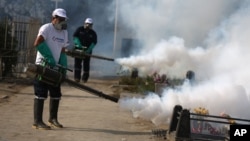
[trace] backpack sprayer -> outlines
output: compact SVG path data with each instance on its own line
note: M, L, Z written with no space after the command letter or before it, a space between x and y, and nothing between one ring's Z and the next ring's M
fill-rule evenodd
M94 89L90 87L83 85L67 78L65 74L61 73L59 70L61 69L65 69L69 71L73 71L71 69L65 68L64 67L60 65L56 65L55 69L47 65L43 66L39 64L29 64L26 72L29 76L33 76L40 81L53 86L57 86L62 83L65 82L76 88L87 92L92 94L109 100L116 103L118 102L118 98L110 96Z

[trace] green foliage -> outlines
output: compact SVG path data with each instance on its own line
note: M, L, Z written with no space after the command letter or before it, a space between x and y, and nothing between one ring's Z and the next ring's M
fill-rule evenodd
M155 88L154 83L153 78L149 77L141 78L143 77L132 78L128 76L121 76L119 82L120 85L128 85L133 86L135 87L130 87L126 89L131 92L142 93L149 92L149 91L153 92Z
M155 92L155 83L156 83L153 78L153 77L148 76L143 78L143 77L132 78L131 76L121 76L119 81L119 85L127 85L132 87L127 87L126 90L128 90L130 92L141 93L146 94L148 92ZM183 84L184 79L173 78L171 79L168 78L168 83L169 87L174 88L175 86L179 86Z

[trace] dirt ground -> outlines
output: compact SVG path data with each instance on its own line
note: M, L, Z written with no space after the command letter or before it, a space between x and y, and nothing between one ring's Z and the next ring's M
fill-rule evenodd
M132 118L132 113L123 110L119 108L119 103L115 103L72 87L66 84L63 84L62 89L63 96L59 108L59 120L65 127L61 129L45 130L38 130L31 128L33 121L33 98L34 98L32 85L13 83L4 83L0 82L0 141L75 141L157 141L161 141L165 139L152 135L152 130L157 129L167 129L167 127L157 127L149 121L145 121L141 119ZM91 79L85 85L89 86L106 94L113 94L113 90L111 86L118 83L118 80ZM48 98L45 102L43 118L47 123L48 115L49 102Z

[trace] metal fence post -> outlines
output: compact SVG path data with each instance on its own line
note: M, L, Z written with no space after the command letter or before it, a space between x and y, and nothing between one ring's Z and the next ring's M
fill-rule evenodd
M175 131L178 123L178 120L179 114L182 110L182 106L180 105L176 105L173 109L173 111L171 120L168 133L170 134L171 132Z
M180 118L177 126L176 133L176 137L177 139L180 138L187 140L189 140L191 136L191 131L190 126L191 128L190 121L190 114L189 110L185 109L183 110L182 110L179 118Z

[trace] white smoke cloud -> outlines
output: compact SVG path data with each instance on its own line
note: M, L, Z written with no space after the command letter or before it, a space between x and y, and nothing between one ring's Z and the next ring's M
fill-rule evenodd
M198 43L202 43L208 32L213 28L217 26L223 20L228 18L228 16L232 14L243 1L239 2L238 0L207 0L203 1L197 0L182 1L176 0L136 0L138 1L130 0L119 0L119 11L123 25L123 26L127 26L133 29L132 31L136 31L137 37L143 40L147 43L144 47L150 49L161 39L170 37L174 35L185 39L186 44L189 46L196 47Z
M151 51L146 53L144 52L136 56L132 56L128 58L120 58L115 60L122 65L131 68L137 68L141 71L139 72L145 74L150 74L156 71L160 73L167 73L169 77L183 77L188 70L192 70L199 74L198 72L201 71L201 75L205 75L208 74L207 70L211 68L209 64L213 59L216 54L216 51L210 50L204 50L203 48L199 47L193 49L189 49L185 47L183 39L177 37L173 37L168 40L163 40L158 43L154 47Z
M138 32L138 37L142 38L146 46L137 56L132 56L128 58L121 58L116 60L118 63L127 67L138 68L141 73L147 74L155 70L161 73L165 73L170 77L184 77L186 70L193 70L196 74L197 84L193 86L188 85L184 85L177 89L166 89L160 97L153 93L144 98L122 99L120 101L121 108L131 110L134 116L150 120L157 125L166 123L172 112L173 107L177 104L181 105L186 108L206 107L211 114L219 115L222 111L234 117L250 118L250 114L244 110L250 106L249 93L250 68L247 62L250 58L248 54L250 50L249 46L250 42L249 38L250 34L250 30L248 27L250 24L250 1L206 1L200 2L196 0L186 2L180 1L168 1L155 2L154 8L148 16L147 11L149 8L136 8L132 8L133 14L137 13L139 17L143 17L144 13L148 18L155 17L154 21L165 24L157 24L148 29L151 26L143 26L142 23L149 24L148 22L144 22L142 18L132 24L132 28L136 27ZM162 15L163 10L165 13L165 21L161 22L157 21L157 17ZM127 21L131 22L129 16L125 16ZM139 7L138 0L137 3L131 3ZM146 9L146 12L136 10ZM191 49L189 45L195 46ZM163 31L165 26L166 32ZM153 2L149 0L146 2ZM178 7L178 10L174 9Z

